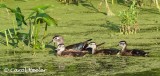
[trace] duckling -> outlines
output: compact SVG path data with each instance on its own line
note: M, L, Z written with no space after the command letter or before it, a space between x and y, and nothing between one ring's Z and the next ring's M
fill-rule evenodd
M90 44L89 42L87 49L92 49L92 51L88 53L94 54L98 54L101 53L99 54L110 55L115 55L120 51L116 49L104 49L96 50L97 48L97 46L95 42L91 42Z
M90 47L91 43L94 43L92 42L88 44L90 46L88 47L87 45L86 49L82 50L84 51L88 51L89 54L92 54L92 47ZM106 43L104 42L99 44L98 45L97 43L96 48Z
M120 47L122 47L122 49L118 54L122 55L123 56L148 56L148 53L150 52L146 52L142 50L137 49L133 49L129 50L127 48L127 42L125 41L120 41L119 44Z
M60 56L66 56L79 57L83 56L88 53L84 51L79 51L71 49L66 49L64 45L65 44L59 44L56 50L57 50L57 55Z
M88 42L92 40L93 39L91 39L81 42L70 45L66 46L66 49L70 49L82 51L83 50L85 50L88 45ZM62 44L64 44L64 40L63 37L62 37L58 35L56 36L54 36L52 40L52 42L56 43L57 45Z

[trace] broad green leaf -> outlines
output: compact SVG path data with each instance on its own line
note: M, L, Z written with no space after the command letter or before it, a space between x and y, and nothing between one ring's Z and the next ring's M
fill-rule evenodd
M22 27L22 24L28 25L27 24L24 19L24 15L22 15L21 10L18 6L16 9L15 15L17 23L18 28L19 27Z
M44 10L45 10L50 7L52 6L50 5L42 5L34 7L30 10L39 11L39 9Z
M43 19L44 21L42 22L47 22L45 23L49 26L55 26L53 25L57 26L57 24L56 20L49 16L49 15L45 13L41 13L37 15L37 17Z
M57 27L57 22L52 18L47 18L43 17L43 19L47 24L48 26L52 26L56 25Z

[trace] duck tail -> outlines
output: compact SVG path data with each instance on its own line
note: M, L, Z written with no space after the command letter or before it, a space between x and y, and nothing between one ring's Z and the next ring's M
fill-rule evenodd
M93 39L89 39L85 41L82 43L86 44Z
M104 42L99 44L96 46L98 47L102 45L106 43Z
M89 39L87 40L85 41L87 42L92 40L93 39Z
M149 52L145 52L145 55L144 56L148 57Z

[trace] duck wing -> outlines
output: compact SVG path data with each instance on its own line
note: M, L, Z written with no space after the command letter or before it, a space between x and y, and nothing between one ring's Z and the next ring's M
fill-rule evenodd
M102 52L106 55L115 55L121 50L115 49L111 49L113 48L109 49L103 49L99 51L104 51Z
M66 55L74 57L79 57L83 56L89 52L85 52L73 50L67 50L69 51L65 51L61 54L63 54L63 56L68 56Z
M116 55L120 50L119 49L111 48L107 50L109 50L110 51L110 55Z
M115 55L121 50L115 49L100 49L102 50L97 50L95 54L102 53L106 55Z
M77 52L72 52L73 56L75 57L79 57L83 56L89 52L85 52L79 51Z
M87 45L88 47L88 42L92 40L93 39L88 39L90 40L87 40L83 42L77 43L70 45L66 46L66 49L70 49L82 51L82 50L86 49Z
M148 53L142 50L136 49L132 49L132 52L131 52L133 56L144 56Z

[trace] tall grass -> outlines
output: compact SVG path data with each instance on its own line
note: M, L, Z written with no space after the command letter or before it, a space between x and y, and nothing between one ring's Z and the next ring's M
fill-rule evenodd
M22 13L20 7L18 7L15 9L13 9L4 4L0 4L0 8L5 8L9 10L13 13L15 14L17 25L18 28L16 28L15 24L13 22L13 27L14 31L13 35L10 31L10 29L7 29L5 32L6 41L6 45L8 46L9 40L10 39L12 40L12 44L16 45L17 46L19 42L23 42L29 46L33 47L35 49L44 49L45 47L45 43L44 45L43 39L45 38L48 26L53 26L57 25L57 23L55 19L54 19L46 13L45 13L44 9L45 10L50 7L52 6L50 5L43 5L34 7L31 9L33 12L32 11L26 20L25 21L25 17ZM22 30L22 25L29 25L28 33L22 33L19 31L17 31L19 30ZM42 30L41 31L40 27L44 26L45 26L44 31L44 33L42 37L39 36L39 34ZM8 34L11 37L9 38L8 39ZM15 39L18 42L16 43L15 44ZM26 23L28 20L29 24ZM17 30L16 29L19 29ZM26 41L28 42L25 42Z
M119 16L121 20L121 25L120 32L124 34L131 34L132 32L132 34L137 32L138 25L137 21L138 23L137 19L138 15L135 5L135 3L137 2L133 1L131 6L130 6L128 10L125 11L121 11L119 15Z
M32 8L33 12L31 12L31 13L27 19L27 21L28 19L30 24L29 25L30 28L29 31L28 35L29 33L29 40L30 42L28 43L32 43L33 40L33 48L37 49L41 49L45 48L45 43L44 45L43 39L45 38L48 26L56 26L57 24L56 20L51 17L46 13L45 12L46 9L52 6L49 5L45 6L40 5L42 6L39 6ZM41 31L43 31L39 28L43 26L44 26L45 26L44 31L44 33L42 37L39 37L40 30ZM42 40L39 40L40 39Z

